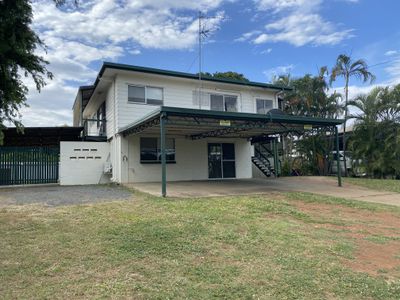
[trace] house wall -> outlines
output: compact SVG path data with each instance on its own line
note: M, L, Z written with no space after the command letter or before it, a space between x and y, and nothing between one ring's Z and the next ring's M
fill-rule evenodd
M158 106L144 104L140 104L128 102L128 85L144 85L164 88L164 106L199 109L209 109L209 106L205 105L200 106L193 101L193 93L198 87L198 82L192 80L165 76L151 75L132 72L132 75L117 75L115 79L115 100L117 120L115 120L117 128L120 129L142 118L146 115L155 110ZM203 87L202 91L206 93L215 93L236 95L238 98L238 112L256 113L256 98L270 99L274 101L274 108L278 107L276 96L276 91L253 87L241 86L203 81Z
M60 185L78 185L93 184L106 183L110 182L110 175L104 174L104 167L106 163L110 161L110 143L104 142L84 142L80 141L78 142L60 142L60 164L59 175Z
M175 147L176 153L175 155L176 163L171 164L167 164L167 181L173 181L208 180L208 148L207 144L211 142L235 143L236 167L236 178L252 178L251 146L250 143L243 139L212 139L190 140L180 137L175 137ZM161 164L140 164L140 136L131 136L126 138L127 142L124 154L129 156L124 166L125 170L121 172L126 178L127 182L154 182L161 181Z
M82 95L80 90L79 90L75 99L73 109L73 126L76 127L80 126L82 125L81 115L81 105Z
M201 104L193 100L193 94L198 88L198 81L190 79L179 78L134 72L125 72L121 71L115 75L99 79L100 90L93 95L84 112L84 118L92 118L100 105L105 101L106 105L106 128L110 151L110 160L112 164L112 172L111 181L123 183L138 181L160 181L160 165L140 164L139 159L140 153L138 137L123 138L118 133L122 128L142 118L158 107L153 105L132 103L128 102L128 85L135 85L159 87L163 88L164 106L200 109L210 109L209 105ZM207 155L207 140L192 141L181 138L176 138L177 164L168 164L168 180L195 180L208 178ZM268 99L274 101L274 108L278 107L276 96L277 91L254 87L203 81L202 92L207 93L227 94L238 96L238 112L256 113L256 98ZM236 167L237 171L237 178L252 178L251 146L247 141L239 139L235 141L237 161Z
M111 138L114 134L116 123L117 118L115 115L115 108L114 110L115 104L115 86L114 82L112 82L107 90L105 102L106 102L106 128L107 138Z

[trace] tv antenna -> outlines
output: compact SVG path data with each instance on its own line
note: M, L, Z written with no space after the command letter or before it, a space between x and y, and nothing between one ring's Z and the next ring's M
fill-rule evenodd
M201 109L202 93L202 48L203 38L206 38L211 30L206 28L205 24L202 23L202 20L206 18L204 14L200 11L198 13L198 34L199 54L199 71L198 75L199 83L199 91L198 95L199 99L199 106Z

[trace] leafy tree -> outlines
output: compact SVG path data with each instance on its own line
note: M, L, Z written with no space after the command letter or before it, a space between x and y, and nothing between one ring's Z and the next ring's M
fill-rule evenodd
M249 81L243 74L231 71L226 71L228 72L215 72L213 75L214 78L229 79L235 80L248 82Z
M47 61L42 57L34 53L39 46L44 48L44 44L34 31L30 28L32 21L32 10L30 1L26 0L5 0L0 2L0 143L2 143L3 137L2 131L5 127L6 121L13 124L20 129L22 125L19 120L19 109L26 105L26 96L28 92L28 88L22 81L22 77L32 77L38 91L45 85L45 78L52 79L53 75L46 69Z
M309 74L299 78L293 79L286 75L275 79L274 83L280 83L292 87L292 91L286 93L284 97L285 107L284 109L286 113L293 115L327 118L337 118L342 111L340 103L340 95L335 93L328 95L329 88L329 84L326 79L327 75L327 68L323 67L316 76ZM288 145L295 143L296 150L306 159L302 162L305 169L302 172L320 175L327 174L328 170L328 163L327 158L332 148L332 140L326 139L327 135L332 133L330 128L324 128L320 129L315 129L293 135L288 135ZM291 153L291 149L287 152Z
M274 76L272 79L272 83L278 85L285 87L289 87L291 84L292 79L290 74L288 74L284 75Z
M230 71L226 71L228 72L216 72L212 73L206 72L201 72L202 77L208 77L222 79L228 79L242 81L249 82L249 80L242 74L236 72ZM197 75L199 74L198 72Z
M364 82L370 81L371 83L376 77L369 71L367 63L364 60L360 59L354 61L351 57L344 54L340 54L337 58L335 66L332 69L330 79L330 84L334 81L339 77L343 77L345 84L345 122L343 126L343 151L346 151L346 122L348 118L348 109L347 109L349 98L349 85L350 79L354 77L363 81ZM344 159L344 163L346 175L347 175L346 159Z
M399 177L400 173L400 110L400 84L393 88L385 87L374 88L368 95L360 95L351 101L349 101L349 106L357 107L358 113L350 115L350 118L355 119L355 125L353 135L349 140L349 144L352 150L354 158L361 160L369 176L382 178L388 176Z

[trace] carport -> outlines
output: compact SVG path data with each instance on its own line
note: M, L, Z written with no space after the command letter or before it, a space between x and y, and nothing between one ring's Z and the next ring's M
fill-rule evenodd
M59 175L59 165L60 141L81 141L80 133L84 129L81 127L24 127L23 130L13 127L4 129L4 145L0 146L0 186L8 185L57 183Z
M242 138L251 142L262 139L266 139L281 134L292 132L299 133L316 128L329 127L335 130L336 144L336 149L338 152L338 132L337 125L343 124L343 120L337 119L314 118L310 117L287 115L278 110L272 110L266 114L242 113L182 108L161 106L143 118L123 128L119 133L125 137L129 135L144 134L159 135L160 139L161 163L161 193L164 198L167 194L166 134L178 136L183 136L188 139L196 140L210 137L229 138ZM338 171L337 181L339 186L341 186L341 175Z

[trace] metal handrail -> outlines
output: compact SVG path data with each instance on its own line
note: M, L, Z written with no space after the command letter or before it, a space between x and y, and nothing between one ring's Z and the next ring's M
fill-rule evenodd
M260 157L268 162L269 166L271 166L271 164L268 158L263 154L256 148L255 147L255 151L256 157Z
M84 136L106 136L106 119L83 119L84 131ZM89 128L88 126L89 122L93 122L100 123L100 126L96 125L96 129L95 130L96 134L91 134L91 132L89 132Z

